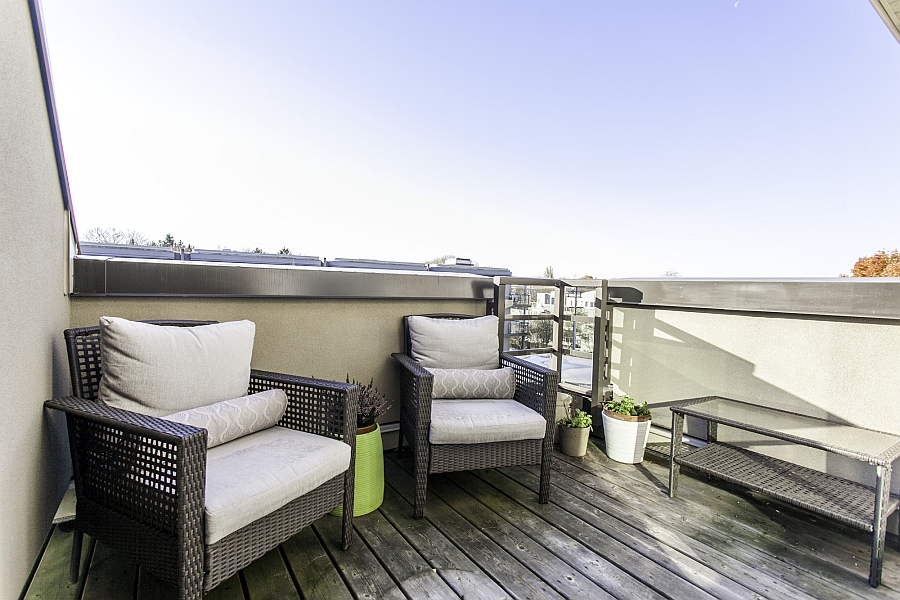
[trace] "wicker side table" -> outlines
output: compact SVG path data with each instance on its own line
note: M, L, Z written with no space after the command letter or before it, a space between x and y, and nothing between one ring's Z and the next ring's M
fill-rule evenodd
M869 584L876 588L881 582L887 517L900 507L900 497L890 494L892 462L900 456L900 436L861 428L719 397L708 397L685 401L672 407L672 437L670 452L669 497L676 496L680 467L684 466L804 508L873 534ZM718 425L724 425L863 461L876 468L876 489L717 440ZM708 442L706 446L682 453L684 416L696 417L707 421Z

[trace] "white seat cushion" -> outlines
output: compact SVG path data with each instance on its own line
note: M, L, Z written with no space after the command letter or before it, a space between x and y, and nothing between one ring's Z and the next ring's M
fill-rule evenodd
M426 368L453 369L497 369L499 365L499 337L498 332L499 320L495 315L470 319L445 319L416 316L407 317L410 339L410 356Z
M208 450L205 493L206 543L211 544L287 504L347 470L350 463L350 446L337 440L277 426L235 440Z
M100 344L102 356L102 378L99 386L98 399L108 405L153 416L161 416L243 396L248 390L255 324L248 320L192 327L161 326L112 317L100 317Z
M432 444L471 444L545 438L547 422L540 414L514 400L498 400L494 399L480 400L444 400L434 399L432 403L432 416L429 440Z

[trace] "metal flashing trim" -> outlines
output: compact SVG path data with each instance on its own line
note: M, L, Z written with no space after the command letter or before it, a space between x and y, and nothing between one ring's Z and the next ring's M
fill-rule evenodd
M650 279L610 279L608 296L611 305L625 308L711 310L739 312L894 320L900 320L900 278L750 279L709 279L654 278Z
M49 126L53 145L63 206L68 213L77 249L79 244L74 214L72 209L70 189L54 97L49 61L40 0L28 0L29 9L44 94Z
M77 256L74 261L75 279L73 296L286 297L305 298L463 299L486 300L493 298L493 282L491 278L460 274L361 269L247 264L208 263L196 261L182 261L108 258Z

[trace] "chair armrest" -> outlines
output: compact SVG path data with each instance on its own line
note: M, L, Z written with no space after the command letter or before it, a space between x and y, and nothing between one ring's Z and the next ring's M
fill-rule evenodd
M91 504L158 531L164 536L178 540L178 546L202 544L202 519L204 503L207 432L203 429L109 406L74 396L45 401L45 407L66 412L71 454L79 503Z
M553 370L505 353L500 353L500 367L509 367L514 369L516 381L515 399L548 419L548 424L555 423L555 415L559 377L558 373Z
M358 385L257 370L251 370L249 394L276 388L284 390L288 399L288 405L279 425L290 428L336 439L343 441L354 447L357 421L358 397Z
M395 353L391 356L401 365L401 411L411 424L427 434L430 422L434 375L409 356L403 353Z

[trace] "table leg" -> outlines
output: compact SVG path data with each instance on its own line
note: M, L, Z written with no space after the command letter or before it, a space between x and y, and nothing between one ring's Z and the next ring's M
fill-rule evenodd
M675 462L675 458L681 454L684 418L682 414L672 411L672 418L670 456L669 491L669 497L675 497L677 490L678 478L680 470L680 466Z
M881 581L885 544L887 516L887 505L889 497L891 480L891 465L877 465L876 470L877 479L876 486L874 520L874 525L869 581L870 586L877 587Z
M717 429L718 423L710 420L711 421L707 421L707 442L712 443L717 441Z

